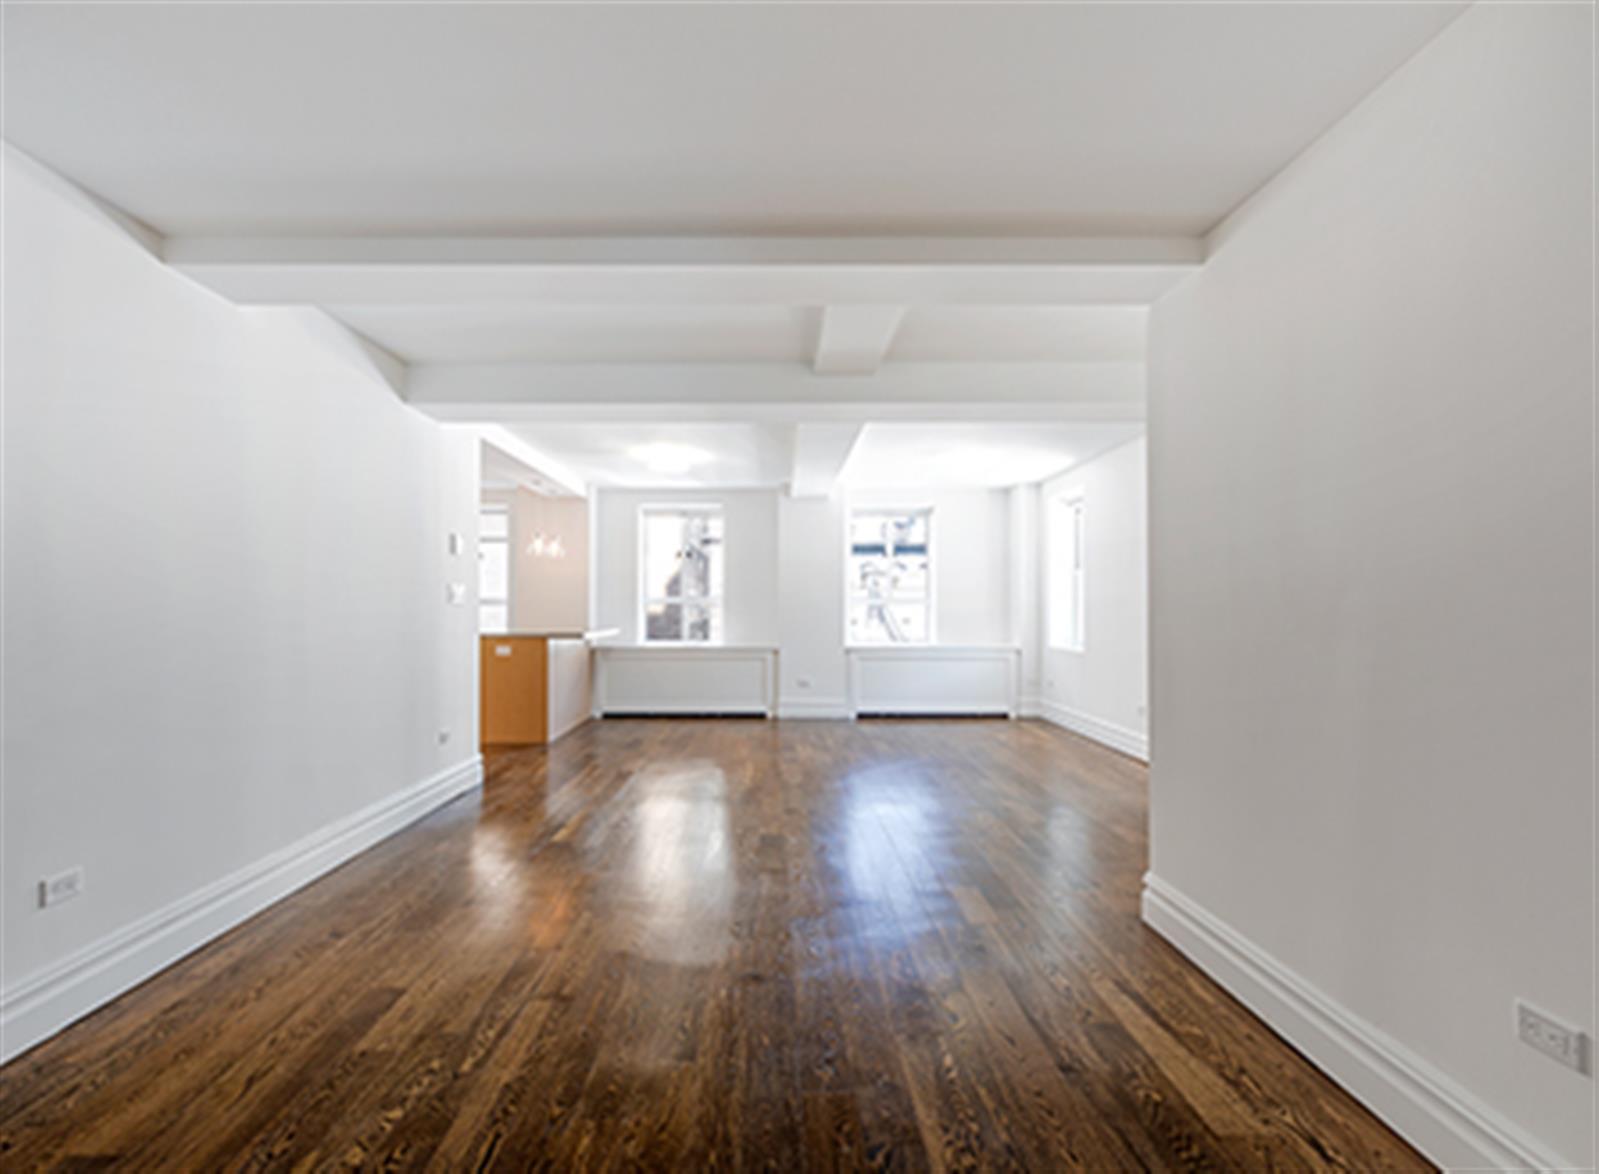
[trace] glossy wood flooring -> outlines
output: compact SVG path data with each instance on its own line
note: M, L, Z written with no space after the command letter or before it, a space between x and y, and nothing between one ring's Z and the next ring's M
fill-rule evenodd
M524 1169L1369 1169L1422 1167L1415 1154L1138 922L1138 889L1145 862L1145 770L1129 760L1042 723L615 721L589 725L552 748L492 754L486 787L363 855L4 1069L0 1167L185 1171L334 1168Z

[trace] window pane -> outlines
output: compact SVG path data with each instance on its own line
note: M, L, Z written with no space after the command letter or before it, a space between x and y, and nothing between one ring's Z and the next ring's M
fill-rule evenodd
M850 547L846 566L847 590L851 599L848 640L863 643L925 643L930 637L930 612L928 600L931 593L930 516L929 510L901 510L853 511L850 520Z
M902 603L894 603L889 609L891 630L894 635L895 642L908 643L917 643L926 642L928 638L928 610L925 603Z
M508 627L508 607L504 604L481 604L480 609L480 622L479 631L487 633L505 632Z
M683 639L684 610L682 605L677 603L657 603L647 606L645 614L645 640L679 641Z
M896 550L903 552L911 550L925 554L928 541L928 525L929 515L925 510L893 516L890 520L891 534Z
M479 598L488 601L509 599L509 544L505 542L489 541L480 543L478 552L479 566Z
M699 642L713 642L718 636L712 609L705 605L684 604L684 640Z
M651 511L642 514L644 565L643 585L646 598L675 597L700 598L721 593L723 576L723 518L719 511Z
M910 602L888 603L852 601L848 610L848 642L862 644L925 643L928 639L928 605L924 602Z

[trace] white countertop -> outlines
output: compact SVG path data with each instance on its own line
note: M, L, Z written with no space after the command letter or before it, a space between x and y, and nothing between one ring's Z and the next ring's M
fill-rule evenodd
M619 634L620 629L614 628L585 630L567 629L519 629L500 632L481 632L480 637L488 639L517 638L540 638L560 640L580 640L595 641Z

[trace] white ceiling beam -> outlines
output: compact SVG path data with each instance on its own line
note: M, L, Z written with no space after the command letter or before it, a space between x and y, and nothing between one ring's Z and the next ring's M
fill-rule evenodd
M169 237L161 250L167 263L239 304L402 305L459 305L501 303L610 305L735 304L836 306L1149 304L1202 264L1204 243L1195 238L369 238L219 238Z
M821 375L869 375L877 371L888 351L905 313L904 306L851 305L824 307L812 370Z
M1145 368L1138 362L1069 363L940 363L890 363L874 375L818 376L801 364L717 363L606 363L414 364L407 375L407 402L438 419L461 422L525 420L599 420L858 421L874 419L937 420L1141 420L1144 415Z
M538 492L548 492L549 485L563 489L575 496L587 496L586 482L561 463L498 424L485 424L473 429L481 442L497 450L534 473L536 477L526 483Z
M790 481L790 494L794 497L826 497L831 493L865 426L863 422L821 423L802 423L795 426L793 463Z

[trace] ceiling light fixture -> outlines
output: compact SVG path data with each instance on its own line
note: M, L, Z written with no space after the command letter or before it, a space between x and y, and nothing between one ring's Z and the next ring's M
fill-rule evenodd
M557 559L564 558L567 553L559 536L547 536L541 532L535 532L527 547L527 553L534 557Z

